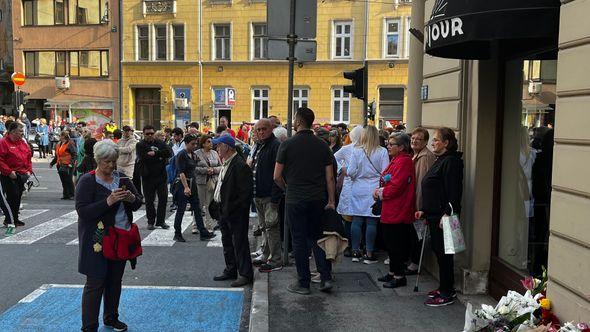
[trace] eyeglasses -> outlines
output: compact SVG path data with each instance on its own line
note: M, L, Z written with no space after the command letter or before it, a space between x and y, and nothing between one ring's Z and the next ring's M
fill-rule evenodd
M395 143L388 143L387 146L399 146L399 144Z

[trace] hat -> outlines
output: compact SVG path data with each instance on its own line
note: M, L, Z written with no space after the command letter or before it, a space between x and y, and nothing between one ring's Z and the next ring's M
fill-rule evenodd
M227 145L232 148L235 148L235 140L229 134L225 134L218 137L219 138L214 138L212 141L213 144L217 144L222 143Z
M127 126L123 126L122 130L126 132L128 131L132 131L133 129L129 126L125 125Z

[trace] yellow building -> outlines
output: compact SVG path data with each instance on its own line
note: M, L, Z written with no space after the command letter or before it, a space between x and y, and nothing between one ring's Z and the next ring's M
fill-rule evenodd
M123 15L124 25L123 80L124 122L139 128L148 123L163 126L176 126L188 121L209 121L213 127L220 116L227 116L235 127L243 122L253 122L264 116L275 115L286 122L288 103L288 63L283 60L271 60L267 59L266 5L264 1L234 1L210 0L201 2L194 0L161 1L138 0L124 2ZM299 62L295 69L294 90L294 103L296 107L306 105L314 110L319 123L363 123L362 101L343 93L342 86L351 83L341 74L363 66L364 59L369 62L369 102L375 101L378 115L382 120L403 120L407 74L410 6L403 0L399 4L336 0L317 3L317 60L313 62ZM175 30L180 26L185 27L182 35ZM183 45L184 59L177 49Z

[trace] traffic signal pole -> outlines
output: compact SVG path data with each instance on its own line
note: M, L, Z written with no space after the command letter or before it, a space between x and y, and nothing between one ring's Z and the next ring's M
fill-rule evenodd
M368 62L365 58L364 62L364 66L363 85L363 102L364 126L367 126L368 122L368 79L369 71Z

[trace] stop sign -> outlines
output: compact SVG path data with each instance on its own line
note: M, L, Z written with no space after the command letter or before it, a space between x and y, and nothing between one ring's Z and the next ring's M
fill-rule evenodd
M25 76L24 74L19 72L16 72L12 74L11 77L12 80L15 85L20 86L24 85L25 81Z

